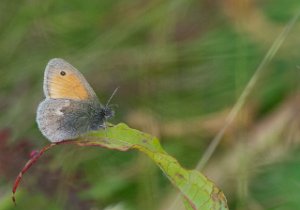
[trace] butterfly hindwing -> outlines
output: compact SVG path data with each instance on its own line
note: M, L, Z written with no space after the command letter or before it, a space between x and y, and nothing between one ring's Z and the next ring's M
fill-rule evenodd
M77 101L66 99L46 99L40 103L37 112L37 123L40 129L44 136L45 136L53 142L57 142L63 140L76 138L80 135L90 130L90 114L88 113L87 104Z

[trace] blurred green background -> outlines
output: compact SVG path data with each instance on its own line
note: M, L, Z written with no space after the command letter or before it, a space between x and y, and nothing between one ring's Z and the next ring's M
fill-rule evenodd
M296 0L281 1L277 0L224 0L220 1L200 0L177 0L165 1L159 0L95 1L68 1L38 0L18 1L2 0L0 4L0 210L27 209L57 210L61 209L120 210L160 210L183 209L176 202L176 190L156 166L144 155L134 151L126 152L111 151L106 149L62 145L47 152L25 176L17 193L17 207L11 201L11 190L14 179L29 157L30 152L49 143L39 131L35 122L35 113L39 102L43 99L42 84L44 69L49 59L56 57L64 58L81 71L94 89L102 102L106 101L116 87L120 87L112 103L118 105L113 123L124 122L131 126L159 137L164 148L186 168L194 168L214 137L226 123L226 118L276 38L300 8L300 2ZM261 210L266 209L300 209L300 152L299 148L300 122L300 82L300 21L297 21L277 53L263 69L241 111L226 131L222 141L202 171L224 191L231 209Z

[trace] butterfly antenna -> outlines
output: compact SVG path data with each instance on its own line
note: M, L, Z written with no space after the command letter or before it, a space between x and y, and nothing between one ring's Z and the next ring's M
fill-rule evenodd
M118 86L113 92L106 104L106 108L107 107L112 99L118 90L119 88Z

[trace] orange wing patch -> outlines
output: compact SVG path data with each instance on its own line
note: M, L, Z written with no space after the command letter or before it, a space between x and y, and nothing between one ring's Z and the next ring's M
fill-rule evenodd
M73 73L67 71L66 75L56 74L52 75L51 78L48 78L48 89L49 97L54 99L58 98L62 98L80 100L84 100L89 98L90 96L87 89L85 87L81 80Z

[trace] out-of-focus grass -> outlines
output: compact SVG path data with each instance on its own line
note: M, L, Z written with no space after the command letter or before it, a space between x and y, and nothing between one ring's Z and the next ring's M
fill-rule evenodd
M257 174L253 181L251 188L256 193L252 196L264 206L269 209L278 209L282 210L295 209L299 208L300 202L297 198L299 186L299 171L298 167L299 161L299 151L291 151L291 156L282 159L271 165L265 167L264 170ZM265 183L263 185L258 183Z
M35 111L39 101L43 99L42 84L44 67L50 58L59 57L66 59L82 72L95 90L103 103L117 86L121 88L112 102L117 104L115 122L129 121L132 125L160 136L166 149L187 167L194 167L209 143L224 122L224 113L234 104L277 35L298 10L300 3L296 0L286 2L278 1L242 1L226 0L218 2L189 0L155 1L83 1L61 2L48 0L16 2L5 0L0 3L0 174L0 202L6 199L13 181L31 149L36 149L48 143L38 130L35 121ZM101 209L111 205L122 204L120 208L129 209L167 209L173 202L172 194L174 190L167 180L149 160L135 152L123 153L103 149L62 146L50 151L24 178L22 193L17 194L18 209ZM296 98L299 93L299 35L300 27L297 23L282 47L269 65L265 67L263 74L234 125L227 132L206 172L210 177L225 176L218 184L224 189L232 209L289 209L288 206L299 207L297 199L297 185L285 184L284 180L299 173L298 169L286 161L273 165L278 159L259 153L262 157L245 163L236 159L226 162L225 170L212 164L219 158L225 159L241 144L249 150L256 148L249 137L255 134L255 127L259 125L263 129L265 124L263 119L270 116L291 95ZM297 128L278 134L276 143L270 145L270 151L262 150L269 155L279 144L287 150L283 151L274 150L285 157L291 149L298 150ZM247 170L240 170L233 175L227 173L237 164L243 164ZM178 129L189 130L201 126L198 132L175 133ZM295 152L287 158L297 164ZM2 204L1 209L13 209L13 205ZM296 142L291 145L286 143L291 135ZM267 166L258 165L268 156ZM165 132L166 128L174 131L172 136ZM205 119L210 119L211 123L207 126ZM138 118L134 117L137 112L142 113ZM279 191L271 187L278 184ZM297 118L297 106L294 111ZM288 202L274 202L280 200Z

